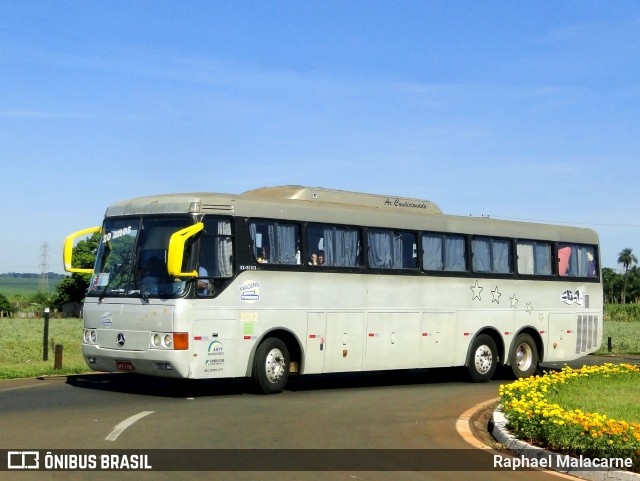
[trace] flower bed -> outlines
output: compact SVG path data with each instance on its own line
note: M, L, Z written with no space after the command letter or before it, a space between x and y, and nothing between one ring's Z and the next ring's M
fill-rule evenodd
M548 372L543 375L518 380L511 384L500 386L500 401L505 415L508 420L508 427L517 438L555 451L576 456L580 455L589 457L608 458L624 457L633 459L633 470L638 471L640 467L640 423L609 418L606 414L584 412L579 409L569 410L547 400L549 390L557 389L563 384L574 382L593 381L582 379L591 377L595 380L606 380L614 376L632 376L640 382L640 366L625 364L616 365L606 364L601 366L586 366L577 370L566 367L561 371ZM637 405L637 399L630 398L628 402ZM607 392L602 392L601 396L606 396Z

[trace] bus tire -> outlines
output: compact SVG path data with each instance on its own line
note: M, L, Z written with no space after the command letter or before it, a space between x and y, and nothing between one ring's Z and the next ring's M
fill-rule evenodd
M290 359L289 352L285 343L278 338L274 337L266 338L258 347L254 359L252 374L252 378L261 391L266 394L272 394L281 392L287 384L289 375Z
M534 374L538 367L539 357L536 344L533 339L529 334L524 333L517 336L512 345L511 354L510 356L511 368L516 378L523 378L528 377Z
M498 359L497 347L495 342L488 334L481 334L474 340L470 350L467 366L471 379L475 382L486 382L490 380L497 369Z

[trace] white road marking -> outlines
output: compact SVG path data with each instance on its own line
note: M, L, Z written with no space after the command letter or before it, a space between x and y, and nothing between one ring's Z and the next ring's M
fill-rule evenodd
M104 440L111 441L115 441L122 432L139 420L149 415L154 413L156 411L143 411L139 413L126 419L117 425L114 429Z

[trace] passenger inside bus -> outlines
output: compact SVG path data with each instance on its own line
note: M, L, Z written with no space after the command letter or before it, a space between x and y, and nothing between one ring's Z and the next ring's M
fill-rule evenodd
M208 273L207 268L200 266L198 272L199 277L197 283L197 291L198 295L205 296L209 294L210 281L207 279Z
M164 264L156 257L154 256L149 258L147 262L142 266L141 273L141 290L146 293L156 295L159 293L159 286L162 281L163 276Z

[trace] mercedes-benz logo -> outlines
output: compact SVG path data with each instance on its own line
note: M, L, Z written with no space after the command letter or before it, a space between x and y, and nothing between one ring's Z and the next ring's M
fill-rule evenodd
M118 333L117 336L117 343L120 347L124 346L125 342L125 335L122 333Z

